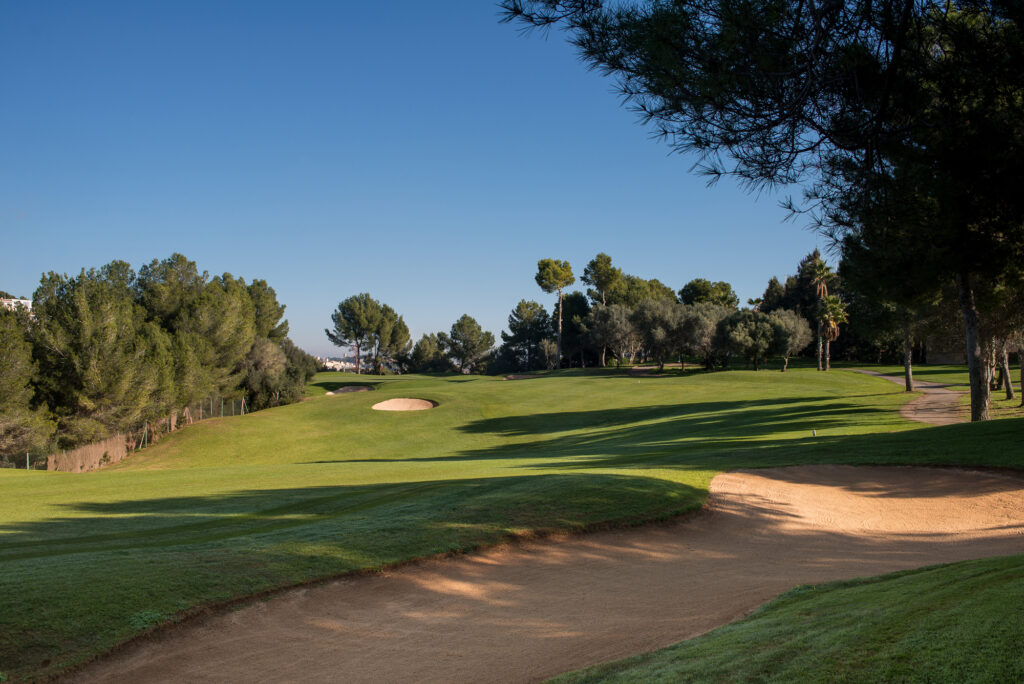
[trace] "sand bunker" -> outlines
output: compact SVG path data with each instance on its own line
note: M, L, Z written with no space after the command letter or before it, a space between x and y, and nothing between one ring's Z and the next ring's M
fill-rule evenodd
M394 398L373 405L372 408L379 411L415 411L435 408L438 405L432 401L422 399L410 398Z
M505 376L504 380L523 380L544 377L543 375L537 374L512 374Z
M347 386L341 387L333 391L325 392L329 396L358 392L363 392L370 391L372 388L368 386L355 385L351 386Z
M672 523L501 547L459 558L433 560L372 576L352 577L317 587L305 588L223 615L195 620L129 647L75 675L75 682L248 682L252 681L439 682L537 681L568 670L663 647L743 617L759 605L798 584L812 584L934 564L1024 552L1024 477L953 469L811 466L726 473L714 478L705 510Z

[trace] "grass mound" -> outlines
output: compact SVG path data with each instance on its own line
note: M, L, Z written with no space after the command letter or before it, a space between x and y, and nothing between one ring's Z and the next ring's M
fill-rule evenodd
M660 651L563 675L551 681L560 683L780 681L785 682L1001 682L1024 681L1024 652L1020 642L1024 629L1024 555L933 567L865 579L795 589L766 605L749 618Z

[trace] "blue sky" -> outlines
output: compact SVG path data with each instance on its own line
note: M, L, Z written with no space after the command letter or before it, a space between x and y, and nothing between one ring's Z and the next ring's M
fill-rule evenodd
M335 354L322 332L339 300L365 290L403 314L414 335L445 329L466 312L497 335L520 298L554 301L533 283L538 258L568 259L578 276L595 253L606 251L623 270L679 288L694 276L731 282L743 300L760 295L770 276L792 274L800 257L825 241L798 223L786 222L776 196L750 196L728 179L711 188L689 170L694 160L671 154L621 106L610 81L586 70L559 33L522 35L514 26L498 24L498 7L487 0L443 2L64 2L0 3L0 289L29 297L45 271L73 273L120 258L136 266L180 251L210 272L266 279L286 306L293 340L313 354Z

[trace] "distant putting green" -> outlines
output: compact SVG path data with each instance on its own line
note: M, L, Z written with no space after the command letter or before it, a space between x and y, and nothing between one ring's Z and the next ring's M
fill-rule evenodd
M937 463L1019 467L1020 421L926 429L900 419L897 408L913 397L887 381L836 369L829 373L800 371L670 374L665 377L568 373L521 382L470 376L377 378L323 373L312 381L307 402L237 417L211 420L186 428L117 466L85 475L0 470L0 671L15 679L56 672L88 659L137 634L202 609L292 585L447 551L469 549L517 534L638 523L698 509L713 475L730 468L805 463ZM432 411L374 412L371 405L395 397L418 397L438 404ZM372 383L377 391L325 396L346 382Z

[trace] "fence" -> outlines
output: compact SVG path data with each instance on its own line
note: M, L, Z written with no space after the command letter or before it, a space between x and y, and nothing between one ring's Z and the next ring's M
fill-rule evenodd
M128 437L123 434L117 434L107 439L70 450L47 456L47 470L55 470L65 472L87 472L112 463L117 463L128 456Z
M129 433L115 435L106 439L70 450L48 455L46 459L46 469L67 472L87 472L125 459L131 452L139 450L156 442L163 436L180 428L206 419L242 415L250 412L245 397L238 399L227 399L220 397L212 397L185 407L180 413L176 412L161 420L146 423Z

